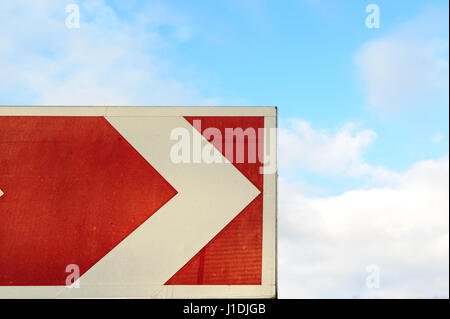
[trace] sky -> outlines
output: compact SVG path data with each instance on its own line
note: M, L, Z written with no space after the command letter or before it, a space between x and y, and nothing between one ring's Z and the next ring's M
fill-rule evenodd
M393 297L424 298L449 296L449 157L449 85L448 2L435 0L426 1L298 0L272 1L255 0L175 1L99 1L18 0L0 2L0 105L239 105L278 106L279 117L279 296L283 298L374 298ZM80 12L80 28L67 27L67 4L78 4ZM379 7L379 28L368 28L366 8L370 3ZM375 274L379 280L376 286L369 284Z

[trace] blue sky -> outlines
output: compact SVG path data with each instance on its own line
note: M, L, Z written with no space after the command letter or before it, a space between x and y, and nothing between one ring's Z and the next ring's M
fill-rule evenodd
M0 105L68 104L95 105L277 105L279 110L280 138L280 196L285 199L280 205L281 224L294 223L300 215L309 222L312 231L323 232L317 216L342 212L338 206L333 212L320 210L331 201L339 205L357 193L387 203L367 217L367 220L385 220L382 216L396 214L399 208L388 199L392 190L409 195L410 185L422 184L424 194L436 189L448 189L449 102L448 95L448 1L381 1L295 0L277 1L239 0L195 1L21 1L0 4ZM448 295L448 227L437 232L424 249L447 237L447 263L438 258L439 268L433 270L445 284L427 287L418 286L406 292L393 280L383 295L402 296L418 296L418 291L426 291L431 295ZM79 29L69 29L64 25L66 3L79 4L81 24ZM297 239L282 237L280 253L298 241L311 240L304 229L291 229L283 228ZM380 28L367 28L364 21L369 14L364 10L370 2L380 7ZM343 270L349 296L374 296L361 291L351 269ZM448 195L437 199L430 195L428 202L440 201L436 209L436 225L448 219ZM280 267L303 282L307 273L289 268L281 255ZM314 296L337 296L333 289L317 289L313 286ZM412 211L405 207L402 212L424 217L423 222L434 212ZM285 282L286 296L305 296ZM395 266L393 272L403 270L388 254L379 258ZM428 271L424 265L406 268L415 272ZM408 240L386 234L386 241L402 240L412 245ZM315 258L326 260L326 253L317 248ZM351 219L346 209L341 215ZM312 206L315 212L304 215ZM354 256L350 247L346 256ZM371 228L362 222L361 229ZM384 191L387 197L377 197ZM416 224L409 227L417 231Z
M323 129L332 129L350 121L360 122L363 126L374 130L380 135L367 156L369 162L403 170L417 160L442 156L448 152L447 142L437 146L429 142L430 137L438 132L448 132L448 102L443 101L437 105L427 105L423 108L382 116L365 105L365 98L358 80L355 62L355 54L359 47L367 42L384 36L397 26L418 15L431 4L424 5L423 1L405 3L400 1L379 2L382 12L381 29L367 29L364 24L366 3L362 1L341 2L335 1L285 1L282 6L274 2L258 2L242 7L237 4L211 1L199 8L182 8L183 12L192 12L195 27L199 33L198 38L183 45L174 52L169 52L170 59L180 65L194 64L200 78L209 80L207 84L199 83L200 87L206 86L204 91L211 95L221 94L231 98L230 103L234 105L232 97L242 98L244 103L250 105L278 105L281 121L290 117L300 117ZM448 6L443 2L436 2L436 6L448 11ZM213 42L207 37L214 37ZM442 37L446 34L443 28Z
M377 1L381 11L380 29L368 29L365 25L367 1L325 1L303 0L284 1L282 5L272 1L231 1L160 2L148 1L108 1L109 13L102 16L92 8L95 1L80 1L88 8L81 13L81 24L100 24L105 32L114 33L115 28L121 28L126 25L141 32L156 32L163 41L155 46L142 43L139 47L143 56L158 55L158 68L164 68L160 77L169 77L193 87L213 104L232 105L275 105L279 107L280 123L292 117L299 118L312 123L317 130L326 130L331 133L350 121L377 133L377 137L364 154L366 161L372 165L380 165L393 170L405 170L416 161L441 157L448 153L448 98L427 99L399 110L382 110L368 105L356 59L357 52L366 44L390 35L397 29L425 14L423 26L436 19L440 25L422 32L424 37L433 36L448 38L448 4L444 1ZM9 90L2 95L2 104L35 104L38 99L32 91L28 97L18 85L16 93ZM48 40L43 41L38 37L22 48L34 50L49 58L61 54L59 44L48 45ZM354 185L338 181L339 189L330 189L331 194ZM440 143L430 143L430 138L440 133L444 136ZM448 61L448 47L436 53ZM325 176L309 176L321 184ZM145 99L141 104L153 104L151 99ZM65 32L82 33L84 28ZM64 10L64 3L58 3L60 10ZM53 34L43 31L42 37ZM115 18L108 16L112 12Z

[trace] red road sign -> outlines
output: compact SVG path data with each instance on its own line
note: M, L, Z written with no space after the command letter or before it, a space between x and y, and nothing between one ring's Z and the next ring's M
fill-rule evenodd
M261 174L267 148L267 136L259 134L239 141L238 137L227 138L226 129L260 130L276 127L274 108L92 108L0 107L0 264L0 297L245 297L273 297L275 293L275 174ZM174 163L169 154L174 142L169 137L175 128L192 129L193 141L188 147L195 154L195 134L203 145L212 145L224 163ZM76 265L80 270L79 289L66 289L67 265ZM226 153L227 146L243 143L244 161L239 163L238 145L232 155ZM253 146L258 156L253 163L249 151ZM211 139L210 128L220 133L220 138ZM201 124L201 128L193 128L194 120Z

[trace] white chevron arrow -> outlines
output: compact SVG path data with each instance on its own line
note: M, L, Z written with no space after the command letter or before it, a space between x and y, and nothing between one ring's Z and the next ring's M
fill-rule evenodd
M113 127L163 176L179 193L81 277L79 289L59 288L58 297L131 297L142 296L151 297L158 293L162 286L251 202L261 192L227 160L223 158L223 163L206 164L208 163L175 164L170 160L170 152L173 142L169 140L170 132L175 128L185 128L201 137L183 117L106 117ZM202 136L203 143L208 143Z

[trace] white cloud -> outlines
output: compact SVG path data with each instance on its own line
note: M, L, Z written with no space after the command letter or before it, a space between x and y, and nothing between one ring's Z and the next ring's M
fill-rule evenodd
M53 0L38 1L28 1L0 2L0 9L0 100L0 104L21 103L60 105L156 105L217 104L216 100L203 97L192 84L179 81L169 62L163 58L162 50L189 40L191 35L189 26L179 14L162 5L149 4L139 12L133 12L130 17L119 17L114 10L103 1L81 2L80 7L81 25L80 29L68 29L65 25L66 12L64 2Z
M444 136L440 133L436 133L436 134L432 136L431 141L433 143L439 143L443 140Z
M448 11L428 10L417 18L400 26L392 32L385 36L367 43L358 50L356 57L357 64L367 97L368 105L382 111L418 107L428 108L437 106L448 107L448 84L449 72L448 49Z
M365 162L363 156L364 151L373 143L377 136L375 132L371 130L358 130L358 126L354 123L349 122L335 132L320 131L312 127L310 123L297 119L291 119L279 128L279 151L280 167L287 170L303 170L326 175L348 175L354 177L369 176L375 179L384 181L391 180L397 175L381 167L374 167Z
M309 198L304 196L282 178L280 182L279 276L281 297L413 297L448 297L449 282L449 161L448 156L440 160L419 162L397 178L396 185L373 189L349 191L339 196L324 198ZM368 289L365 284L367 275L366 267L373 263L380 267L380 289Z

